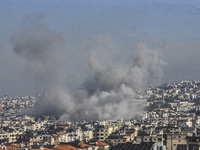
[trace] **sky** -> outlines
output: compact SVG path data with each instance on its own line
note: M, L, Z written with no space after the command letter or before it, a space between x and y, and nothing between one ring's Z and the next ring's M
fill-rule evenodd
M13 36L16 42L16 35L22 36L17 33L23 31L23 36L27 32L30 26L34 26L38 22L48 26L47 30L57 34L61 37L59 51L59 55L67 59L67 62L59 62L67 64L62 69L66 69L67 75L66 84L71 88L78 88L85 80L88 77L90 66L88 58L92 49L103 49L102 44L109 45L104 49L117 49L117 53L120 53L121 57L127 57L138 44L144 45L150 49L154 49L160 52L162 59L166 64L163 70L163 74L162 79L159 79L159 84L178 82L181 80L199 80L200 78L200 24L200 1L196 0L167 0L144 0L142 1L134 0L46 0L0 0L0 92L0 96L7 95L13 96L30 95L40 91L42 87L35 78L38 72L29 71L36 69L31 64L31 58L25 54L25 57L14 50L15 42L13 42Z

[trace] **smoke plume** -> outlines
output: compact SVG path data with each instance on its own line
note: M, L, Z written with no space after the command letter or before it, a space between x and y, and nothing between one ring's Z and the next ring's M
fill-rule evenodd
M61 34L53 30L39 19L35 19L34 24L30 23L26 23L21 29L12 36L13 49L16 54L27 60L27 70L31 79L33 79L39 89L43 90L43 96L40 96L38 102L31 112L33 115L54 115L58 117L62 120L85 120L108 119L116 119L120 118L129 119L133 118L141 112L144 105L145 99L141 99L138 92L143 90L145 86L161 79L163 75L163 69L166 64L161 58L161 55L158 51L149 49L142 44L140 44L132 50L127 52L124 47L120 46L119 42L114 41L111 36L99 36L89 42L86 42L89 53L89 57L83 58L86 62L88 61L87 78L82 81L83 84L79 85L79 88L73 89L67 84L70 76L70 70L74 69L79 70L83 66L74 66L77 68L70 68L68 64L74 64L73 59L68 60L69 57L67 48L63 43L64 40ZM80 49L71 49L71 51L76 51L81 54Z

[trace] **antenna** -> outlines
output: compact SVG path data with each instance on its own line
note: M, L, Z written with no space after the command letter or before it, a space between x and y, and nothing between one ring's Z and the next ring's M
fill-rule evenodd
M162 98L162 102L164 105L165 100L164 102L164 91L163 89Z

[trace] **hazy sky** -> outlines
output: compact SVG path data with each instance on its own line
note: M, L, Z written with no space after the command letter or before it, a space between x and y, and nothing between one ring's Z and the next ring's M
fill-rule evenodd
M14 53L11 38L14 34L24 27L29 19L29 25L31 16L39 16L42 21L50 28L61 35L64 45L62 51L68 60L69 64L66 64L69 73L68 84L74 86L87 77L87 59L88 51L87 49L93 40L100 35L104 35L104 37L111 38L122 47L120 52L126 54L139 43L146 45L149 49L155 49L161 52L164 61L168 64L164 70L164 75L161 83L165 82L169 83L187 79L192 80L199 80L200 78L200 15L200 0L145 0L141 1L137 0L13 0L0 0L0 77L0 96L5 94L10 95L33 95L38 89L34 82L33 78L27 69L27 60L24 58Z

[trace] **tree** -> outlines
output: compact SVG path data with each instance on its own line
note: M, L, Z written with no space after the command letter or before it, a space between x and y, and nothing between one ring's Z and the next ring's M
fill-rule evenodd
M150 105L145 107L145 110L150 111L151 111L159 106L155 103L152 104L150 104Z
M113 142L112 142L107 139L104 141L104 142L110 146L110 147L114 145Z

